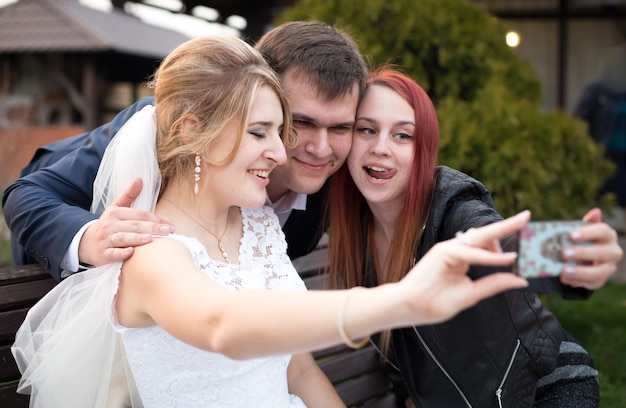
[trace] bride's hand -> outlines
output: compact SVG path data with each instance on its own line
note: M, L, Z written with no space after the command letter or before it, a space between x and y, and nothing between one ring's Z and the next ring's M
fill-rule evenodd
M517 231L530 221L530 211L525 211L502 221L478 228L473 228L463 233L458 233L457 237L437 244L418 262L400 283L406 290L412 315L410 324L419 323L434 323L449 319L461 311L476 304L481 300L507 290L523 288L529 285L525 279L506 272L490 274L475 281L466 276L470 265L506 266L516 261L517 253L503 253L498 240Z

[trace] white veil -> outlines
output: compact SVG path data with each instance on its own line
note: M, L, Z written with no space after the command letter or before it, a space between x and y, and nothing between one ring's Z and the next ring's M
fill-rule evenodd
M110 319L118 284L121 262L73 274L56 286L30 310L24 322L17 333L12 352L22 375L18 388L18 393L31 394L30 407L94 408L99 407L141 407L141 402L126 360L120 334L114 330ZM94 199L91 211L99 215L138 177L143 178L143 190L132 207L153 212L161 182L155 152L156 120L153 106L147 106L131 117L112 140L105 152L94 185Z

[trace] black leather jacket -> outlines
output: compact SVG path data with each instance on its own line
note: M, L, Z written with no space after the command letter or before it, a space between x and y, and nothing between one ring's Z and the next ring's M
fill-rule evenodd
M399 372L407 392L417 407L532 407L538 379L554 370L563 333L560 323L541 303L533 291L538 290L551 292L559 291L570 297L586 297L587 291L576 292L555 281L538 280L530 291L513 291L487 299L442 324L393 330L391 361ZM482 183L462 173L446 167L440 167L428 220L416 256L417 261L437 242L451 238L457 231L487 224L502 219L494 208L490 194ZM472 267L469 273L473 279L495 271L487 267ZM367 281L370 286L375 284L370 270ZM506 246L515 245L510 241Z

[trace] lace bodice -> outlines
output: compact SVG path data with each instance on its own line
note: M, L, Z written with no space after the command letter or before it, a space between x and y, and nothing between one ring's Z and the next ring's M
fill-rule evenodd
M186 344L173 337L159 326L135 329L123 328L118 326L135 380L145 407L173 408L212 407L305 407L300 399L288 393L286 372L291 356L285 355L236 361L219 354L201 350ZM243 289L263 289L293 291L307 290L286 254L286 244L278 221L271 208L255 209L242 209L243 231L238 258L239 264L227 264L210 258L202 244L194 238L175 234L170 237L181 241L188 247L198 268L207 276L232 291Z

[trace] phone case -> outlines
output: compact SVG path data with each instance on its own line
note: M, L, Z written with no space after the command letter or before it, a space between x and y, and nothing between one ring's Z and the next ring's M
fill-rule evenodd
M530 222L522 229L518 232L518 258L516 266L516 273L521 276L528 278L538 278L559 276L565 264L576 264L573 262L564 262L561 254L564 247L577 245L569 240L569 233L573 230L581 226L585 225L585 222L577 220L559 220L557 221L540 221Z

